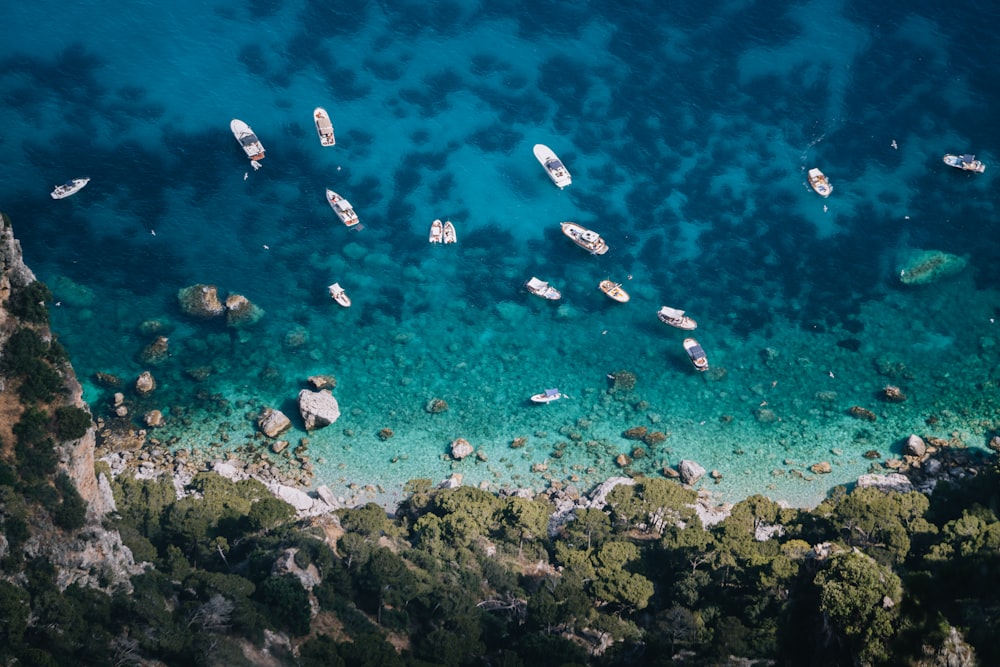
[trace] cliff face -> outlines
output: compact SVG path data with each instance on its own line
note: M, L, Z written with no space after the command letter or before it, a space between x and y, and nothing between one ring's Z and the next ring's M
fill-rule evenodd
M101 525L101 518L115 507L108 480L99 480L95 472L95 426L91 427L81 439L57 443L58 471L66 473L87 505L87 525L74 535L65 535L45 519L32 526L32 536L26 547L26 552L34 556L44 555L60 569L58 579L63 586L73 582L96 585L95 573L103 572L103 583L125 581L136 568L129 550L123 546L117 532L105 530ZM24 262L20 243L14 236L10 219L0 213L0 304L4 304L20 290L35 282L35 276ZM4 443L5 455L9 455L15 441L11 428L18 420L23 409L16 391L4 391L5 378L0 375L0 440ZM64 385L69 394L67 402L89 411L82 398L82 388L72 369L64 369ZM22 323L5 308L0 305L0 355L9 337ZM51 338L51 331L39 330L44 338Z

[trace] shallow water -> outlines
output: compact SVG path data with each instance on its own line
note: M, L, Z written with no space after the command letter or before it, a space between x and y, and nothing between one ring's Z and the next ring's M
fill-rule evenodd
M184 446L238 445L253 436L255 414L267 404L296 417L290 440L308 437L319 482L349 496L349 483L378 485L391 500L407 479L462 473L467 483L542 488L552 480L587 486L619 472L618 454L635 454L623 431L640 425L667 435L630 466L653 475L687 457L722 475L700 483L730 501L757 491L805 505L869 469L866 450L892 456L910 432L983 444L997 417L997 262L994 127L984 110L996 107L992 5L941 8L931 3L802 3L787 9L736 1L710 12L631 2L626 9L595 3L530 3L505 10L478 2L362 4L350 11L310 2L252 2L243 10L226 5L133 3L124 13L93 3L55 8L45 0L0 12L11 38L0 44L4 160L0 208L11 215L28 264L56 293L53 322L98 412L110 398L92 379L98 370L131 379L151 369L160 387L140 408L158 407L168 415L161 439L180 436ZM198 282L244 295L265 311L258 324L237 330L183 315L176 292ZM307 435L297 419L296 394L316 373L333 374L343 415L334 426ZM899 284L900 262L916 248L966 256L969 265L954 278L921 287ZM656 321L660 305L685 308L714 370L696 374L680 346L686 334ZM254 173L227 128L233 116L250 123L268 151L261 170ZM534 143L551 145L574 175L571 187L555 189L531 154ZM563 219L600 231L612 250L597 258L572 245L558 230ZM138 358L153 336L140 325L155 318L167 328L171 357L154 368ZM349 231L334 216L323 196L328 186L352 201L365 228ZM942 165L942 153L973 151L988 164L985 174L966 174ZM326 106L336 128L337 146L321 148L310 119L313 107ZM451 247L426 244L433 218L454 220L460 241ZM94 180L70 200L50 200L51 185L82 174ZM521 287L534 274L563 291L561 302L543 302ZM809 190L804 172L821 166L835 189L826 201ZM469 439L485 460L442 460L456 437ZM606 277L621 283L633 298L622 306L596 289ZM609 393L608 373L634 372L635 390ZM354 306L343 310L330 300L325 287L336 280L348 290ZM527 397L556 386L571 398L534 406ZM885 385L900 385L909 400L889 405L877 397ZM855 404L877 413L871 424L848 415ZM807 467L830 461L834 472L817 478ZM424 409L436 397L450 405L441 415Z

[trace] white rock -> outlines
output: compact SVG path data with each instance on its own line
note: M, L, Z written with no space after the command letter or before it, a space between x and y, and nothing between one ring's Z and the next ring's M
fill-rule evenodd
M696 483L699 479L705 475L706 471L702 466L695 462L690 460L681 460L678 466L681 479L685 484L692 485Z
M298 400L300 413L305 423L306 430L313 430L327 426L335 422L341 415L338 403L329 390L312 391L304 389L299 392Z
M891 473L887 474L865 474L860 476L857 481L858 488L873 487L886 491L893 491L905 493L913 490L913 486L908 477L899 473Z

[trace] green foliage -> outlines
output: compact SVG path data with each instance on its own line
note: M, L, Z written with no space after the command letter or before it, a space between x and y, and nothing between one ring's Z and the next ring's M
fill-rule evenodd
M45 303L53 301L53 295L47 286L39 281L35 281L21 289L14 291L6 305L9 312L24 321L44 325L49 323L49 316Z
M56 436L62 441L76 440L83 437L93 424L91 414L86 410L73 405L59 406L55 411L56 427Z
M81 528L85 523L87 507L71 479L64 473L60 473L55 480L55 485L61 497L61 502L53 513L53 520L56 525L68 531L72 531Z
M860 546L876 559L891 564L899 564L905 559L910 547L910 535L934 530L923 517L929 508L929 502L925 495L916 492L888 494L876 488L868 487L857 489L842 499L836 505L833 514L834 523L842 532L848 544Z
M294 636L306 635L309 631L310 617L310 609L308 595L295 575L287 574L281 576L267 578L257 589L254 598L259 604L261 611L272 626L288 631Z
M49 415L42 410L29 406L22 414L20 419L13 429L16 439L15 452L19 474L22 479L30 483L42 481L50 477L56 468L57 460L54 443L49 434Z
M29 403L50 402L63 388L63 379L46 359L50 347L33 328L21 327L10 336L4 349L4 353L0 360L0 368L22 380L18 390L22 401Z
M4 619L0 626L0 663L8 665L17 654L28 626L29 617L31 613L30 602L30 597L25 590L7 581L0 579L0 619Z
M367 538L377 538L385 531L389 523L385 509L378 505L370 502L361 507L339 511L339 515L342 527L349 532L357 533Z
M288 503L276 497L266 497L254 502L251 506L247 517L251 531L269 531L290 521L295 515L295 508Z

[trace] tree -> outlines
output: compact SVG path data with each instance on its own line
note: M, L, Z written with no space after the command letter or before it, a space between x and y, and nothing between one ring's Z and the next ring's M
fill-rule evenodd
M252 503L247 518L252 531L268 531L288 522L295 516L295 507L277 497L265 497Z
M378 538L386 529L389 523L385 509L372 501L363 506L356 508L343 510L339 513L342 527L345 531L357 533L367 538Z
M819 589L820 610L845 643L852 654L859 656L866 665L888 657L887 643L895 633L894 622L896 615L894 609L901 599L901 581L893 572L863 553L852 551L838 554L830 558L828 567L817 574L814 580Z
M525 540L534 541L543 539L547 536L548 521L552 510L546 503L515 497L506 498L499 513L501 532L506 539L518 541L518 557L522 557L522 551Z
M601 510L589 508L579 508L574 511L574 519L566 524L563 528L564 539L572 544L581 546L585 543L585 547L588 551L593 547L599 546L611 535L611 520L608 514Z
M258 588L254 597L261 604L263 613L275 627L288 630L294 636L306 635L309 631L311 612L308 596L297 577L291 574L276 577L270 577L264 580Z
M63 441L75 440L83 437L93 424L91 414L86 410L73 405L68 405L57 408L55 412L56 424L56 436Z

